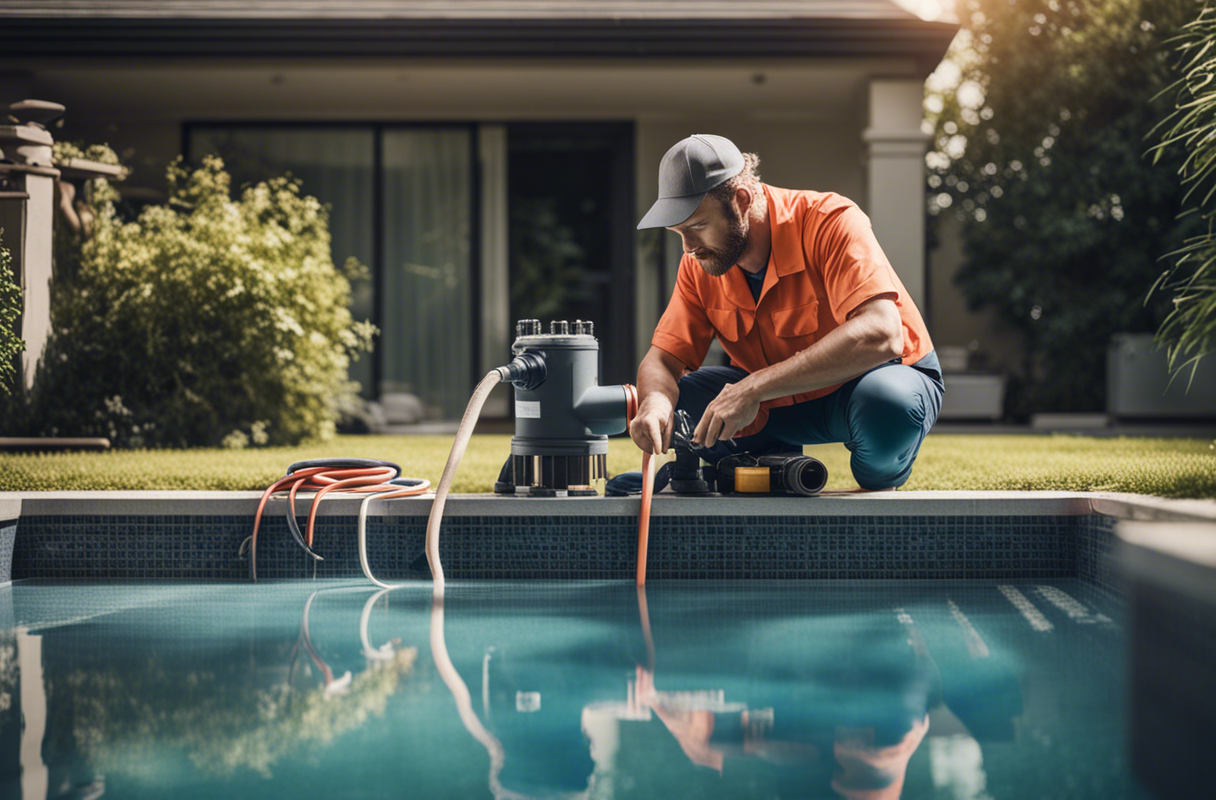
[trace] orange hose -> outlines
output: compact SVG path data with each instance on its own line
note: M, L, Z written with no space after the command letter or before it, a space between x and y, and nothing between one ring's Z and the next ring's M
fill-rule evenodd
M256 564L257 537L266 504L276 492L281 492L289 483L288 500L294 515L296 494L300 490L317 492L312 501L307 526L306 544L312 546L316 513L320 500L331 491L364 493L379 491L392 493L384 497L404 497L422 494L432 490L427 483L414 487L406 487L388 483L386 479L394 473L393 469L384 467L365 467L338 469L323 467L312 467L299 470L278 480L265 490L260 500L255 516L253 531L250 540L251 577L257 581Z
M297 480L302 476L309 476L324 472L324 468L309 468L280 479L266 489L261 498L256 512L253 530L251 538L251 564L252 578L256 582L256 555L257 535L265 506L270 497L284 485Z
M361 469L334 471L315 478L317 480L325 479L326 485L317 492L310 509L306 533L306 543L312 547L315 520L320 501L328 492L339 489L356 492L363 491L386 485L382 478L390 479L395 470L391 468L365 468Z
M642 483L641 506L639 518L636 586L641 587L645 586L650 516L654 485L654 466L651 453L643 453L642 460Z
M654 472L651 453L643 453L642 465L643 481L639 519L638 536L637 574L636 581L638 587L644 587L645 583L651 505L653 496ZM632 422L638 411L639 402L636 387L626 384L625 388L627 399L627 425Z

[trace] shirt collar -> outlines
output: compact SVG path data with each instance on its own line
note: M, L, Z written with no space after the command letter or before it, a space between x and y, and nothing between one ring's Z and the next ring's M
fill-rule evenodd
M802 226L789 196L789 191L762 184L767 201L771 239L770 265L775 265L777 277L782 277L803 271L806 267L805 261L801 256L801 246Z
M762 184L768 209L768 223L770 227L770 253L761 300L778 279L804 270L806 265L801 257L801 227L789 200L789 191ZM720 278L727 297L737 306L744 309L754 309L759 304L753 298L744 271L735 265Z

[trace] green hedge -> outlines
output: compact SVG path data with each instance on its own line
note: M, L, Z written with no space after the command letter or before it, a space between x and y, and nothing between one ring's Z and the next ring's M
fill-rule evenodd
M41 435L108 437L117 447L159 447L294 444L310 438L325 440L333 435L339 407L358 390L347 378L350 355L370 348L372 325L353 321L349 310L350 284L332 263L327 210L288 176L246 187L237 200L230 197L230 179L219 159L210 156L194 171L177 161L168 168L169 204L145 207L134 221L123 221L116 210L117 193L103 180L94 181L88 206L93 218L91 236L79 244L62 235L57 242L52 331L30 409L30 430Z

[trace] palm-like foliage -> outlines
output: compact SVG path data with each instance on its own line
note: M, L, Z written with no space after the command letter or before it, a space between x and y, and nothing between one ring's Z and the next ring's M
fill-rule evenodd
M1190 365L1192 378L1200 358L1216 352L1216 174L1216 8L1206 1L1197 18L1185 26L1182 33L1172 41L1179 57L1178 69L1182 76L1165 92L1176 94L1176 107L1154 131L1162 137L1154 149L1154 164L1169 150L1179 148L1186 154L1179 172L1188 190L1184 198L1185 214L1199 214L1206 224L1206 231L1186 240L1183 247L1167 255L1173 262L1163 273L1149 293L1164 291L1172 294L1173 308L1158 330L1157 342L1168 348L1170 368L1176 373Z

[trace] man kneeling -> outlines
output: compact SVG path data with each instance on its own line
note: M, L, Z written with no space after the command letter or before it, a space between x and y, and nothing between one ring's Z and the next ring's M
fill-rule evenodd
M936 420L944 391L940 367L923 320L875 238L867 217L854 203L837 194L781 189L760 182L757 155L741 153L729 139L699 134L679 142L665 154L659 169L659 198L637 228L665 227L681 236L684 251L675 289L638 371L639 410L628 431L643 452L662 453L670 447L674 409L684 409L697 423L693 439L716 455L787 452L807 444L842 442L852 452L851 469L858 484L869 491L899 487L907 481L924 437ZM715 334L730 360L730 366L701 366Z

